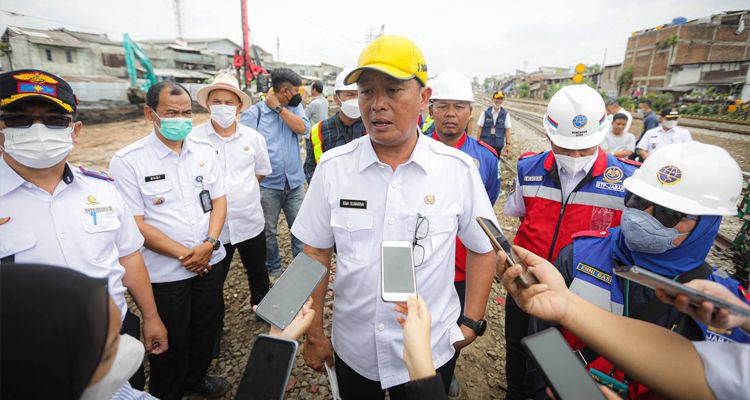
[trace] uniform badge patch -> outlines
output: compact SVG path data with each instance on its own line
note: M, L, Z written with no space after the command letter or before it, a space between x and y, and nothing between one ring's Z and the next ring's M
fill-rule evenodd
M478 169L480 168L480 161L478 159L474 158L473 160L475 164Z
M585 115L579 114L580 115L576 115L573 119L572 122L575 127L579 129L584 127L587 123L587 118Z
M159 195L158 195L153 198L153 204L156 205L160 205L164 203L165 202L165 198L163 196Z
M430 194L429 194L425 196L424 200L425 204L431 205L435 203L435 196Z
M603 178L605 182L613 184L621 182L623 178L624 174L621 168L615 166L611 166L606 169L603 175Z
M612 276L594 267L589 265L582 262L579 262L576 267L576 271L577 270L593 277L607 284L611 284L612 280Z
M682 172L680 168L676 166L672 165L664 165L657 173L657 180L663 185L673 185L679 183L682 177Z
M159 174L157 175L147 176L143 179L145 179L145 182L150 182L154 181L163 180L165 179L165 174Z
M366 209L367 209L367 201L365 200L342 199L340 199L340 200L340 207L343 208Z
M524 182L542 182L544 177L542 176L524 176Z
M99 204L99 203L94 195L88 195L86 199L88 205L95 205Z
M202 160L201 159L198 163L200 167L203 167L205 165L205 161Z

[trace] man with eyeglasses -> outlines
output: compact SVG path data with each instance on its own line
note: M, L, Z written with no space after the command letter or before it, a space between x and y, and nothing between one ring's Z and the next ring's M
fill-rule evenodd
M714 269L705 261L717 235L723 217L736 214L736 202L742 190L742 174L735 160L723 148L697 142L670 145L649 157L637 171L623 183L627 193L620 227L604 230L586 231L575 233L573 243L561 250L555 263L573 293L598 306L613 313L660 325L695 341L713 341L750 343L750 334L740 329L722 330L712 329L656 299L655 291L613 275L613 267L635 265L678 282L686 282L696 279L707 279L719 283L741 298L750 299L748 292L722 270ZM624 373L568 332L564 332L568 342L589 369L596 369L628 384L631 396L642 395L649 389L630 379L626 380ZM535 398L546 398L544 378L536 371L532 371ZM550 327L548 322L531 319L530 334Z
M472 104L474 100L471 81L457 70L446 70L431 81L432 95L430 100L431 114L434 119L434 132L429 136L449 146L456 148L469 155L473 160L477 167L490 203L494 205L499 195L500 187L499 159L495 149L482 141L470 137L467 133L467 128L472 112ZM466 260L467 250L458 237L456 243L454 284L463 311L466 287ZM448 393L452 397L458 397L460 393L460 385L455 373ZM461 325L461 319L457 322Z
M334 296L332 342L324 335L323 306L329 280L324 278L312 297L316 312L303 349L307 365L323 372L325 363L335 366L342 399L383 399L387 389L391 399L405 399L404 384L410 379L403 358L403 335L394 306L382 300L380 287L381 241L410 241L414 246L416 289L432 310L432 353L446 391L452 376L456 350L469 344L487 328L483 318L492 280L495 256L489 241L475 220L479 216L497 221L474 162L468 155L421 134L417 125L419 112L429 101L431 89L427 86L427 65L416 45L405 37L384 34L367 46L360 55L357 68L347 76L345 84L357 83L359 106L368 135L323 154L292 230L305 244L305 252L325 265L330 265L334 244L337 251ZM453 284L456 234L468 249L466 302L463 321L459 327L460 305Z
M69 153L78 141L83 123L76 121L77 100L69 84L56 75L40 70L28 69L0 73L0 163L0 265L8 263L40 263L73 269L89 276L108 279L109 291L121 312L117 317L124 321L122 332L140 339L141 328L138 318L128 311L124 292L128 290L142 313L145 349L152 354L161 354L171 347L167 340L167 331L158 313L147 270L140 252L144 239L138 230L131 211L112 183L112 179L104 173L70 165L67 161ZM131 381L135 387L142 389L145 380L142 369Z
M110 169L118 189L133 212L137 224L145 239L143 254L150 273L157 307L169 330L170 352L150 357L150 393L161 399L180 399L186 391L199 393L209 397L221 396L229 390L229 383L224 379L207 375L223 317L223 274L220 268L212 268L224 259L226 252L218 239L225 221L227 206L223 176L217 151L208 141L188 135L192 129L192 102L189 92L181 85L171 82L159 82L148 90L144 114L152 129L150 134L118 151L110 162Z

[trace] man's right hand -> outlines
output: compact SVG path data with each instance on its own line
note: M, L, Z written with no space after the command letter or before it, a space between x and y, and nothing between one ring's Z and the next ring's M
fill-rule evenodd
M330 366L334 366L334 361L332 345L330 339L323 334L319 339L311 339L309 335L303 346L303 356L306 363L312 369L323 372L325 369L324 363L326 363Z

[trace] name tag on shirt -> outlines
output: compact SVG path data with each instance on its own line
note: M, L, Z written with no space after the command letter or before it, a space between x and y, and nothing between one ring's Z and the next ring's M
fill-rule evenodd
M340 199L340 207L343 208L366 209L367 209L367 201L365 200Z
M145 178L145 182L151 182L155 181L164 180L165 178L165 174L160 174L158 175L146 176Z

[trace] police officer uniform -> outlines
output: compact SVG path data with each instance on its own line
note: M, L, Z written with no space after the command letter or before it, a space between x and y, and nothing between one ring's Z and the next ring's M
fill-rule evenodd
M393 171L390 166L379 161L368 135L323 154L291 232L313 248L327 249L336 246L337 256L332 339L340 385L344 387L344 379L376 385L375 390L397 386L410 380L403 360L403 334L392 305L382 300L380 285L380 242L384 240L413 240L419 216L424 216L429 222L429 236L417 243L424 248L424 261L416 266L416 286L432 311L432 352L435 364L450 383L454 352L452 344L464 338L457 322L461 308L453 286L456 233L468 249L478 253L486 253L492 250L489 241L475 220L479 216L497 221L473 159L466 154L445 145L415 131L418 140L409 160Z
M224 181L216 150L208 141L190 136L184 139L181 154L176 154L158 139L154 131L149 135L118 151L110 162L110 171L115 178L117 187L135 216L143 216L143 221L189 249L207 240L210 215L201 206L200 193L206 190L214 200L225 195ZM167 353L149 356L151 369L150 392L160 398L179 398L184 390L196 387L207 371L218 334L223 306L221 271L213 269L203 276L199 276L183 267L179 260L156 252L146 247L142 252L150 274L157 308L169 332L170 349ZM213 265L222 260L226 254L223 246L217 245L209 263Z

